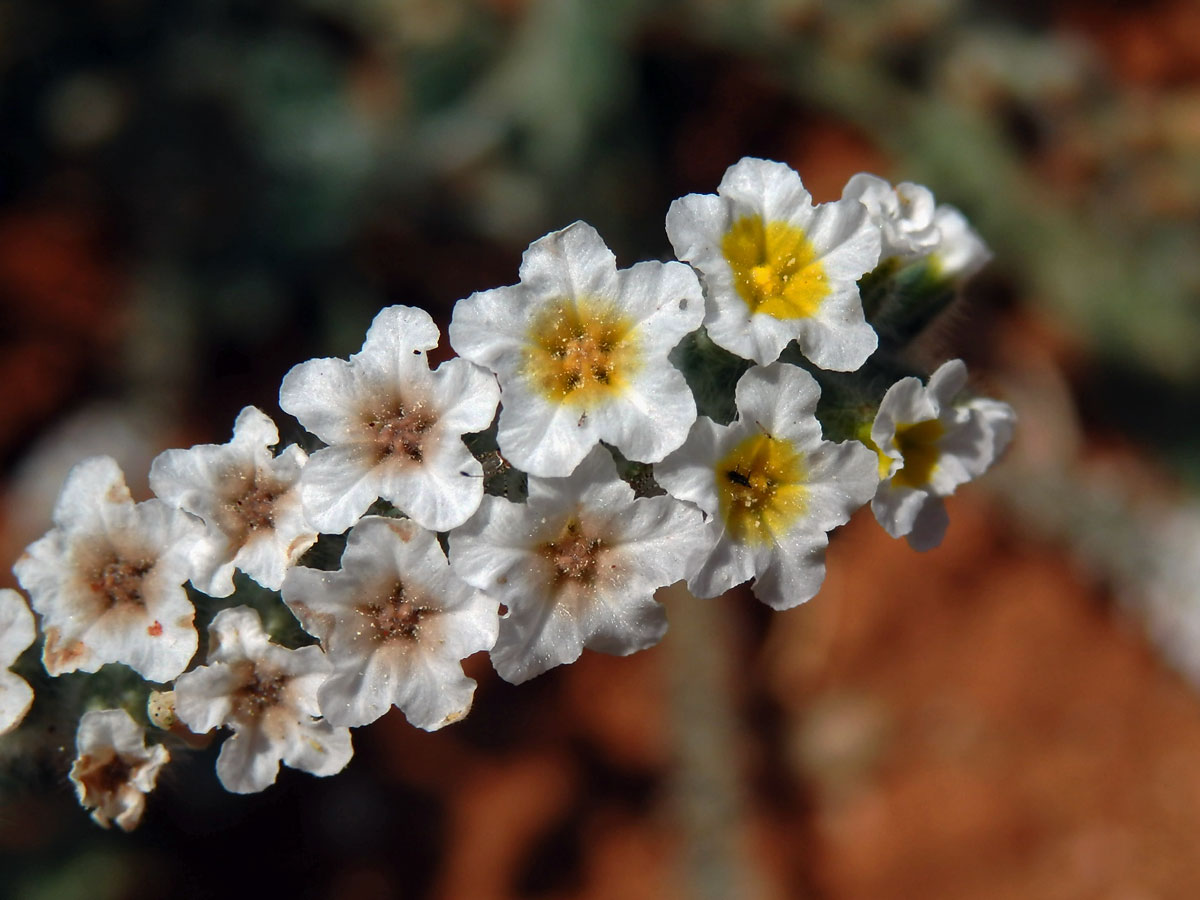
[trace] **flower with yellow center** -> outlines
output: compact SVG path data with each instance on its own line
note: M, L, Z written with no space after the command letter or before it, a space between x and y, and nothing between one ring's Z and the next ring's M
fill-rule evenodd
M878 345L876 333L865 320L856 281L878 264L880 248L880 229L859 201L851 198L814 206L797 173L781 163L745 158L727 170L716 195L691 194L674 201L667 215L667 233L679 258L692 264L701 273L706 295L705 327L714 342L737 355L764 365L774 362L790 341L796 341L802 353L820 368L842 371L857 370Z
M949 521L942 498L951 495L958 486L983 474L1008 444L1015 418L1010 406L984 397L956 403L966 384L968 371L960 359L944 363L930 377L927 387L916 377L904 377L889 388L863 441L877 453L881 480L871 506L878 521L894 537L904 536L915 550L928 550L940 544Z
M872 497L879 479L874 455L855 440L839 444L823 440L821 426L815 415L820 390L812 376L788 363L748 369L736 386L737 419L727 427L700 416L685 445L654 467L655 478L671 495L695 504L709 516L707 528L715 544L706 561L688 581L690 589L699 597L712 597L752 578L754 595L776 609L788 609L816 595L824 576L824 553L829 533Z
M618 271L615 258L592 227L579 222L532 243L522 259L519 284L476 293L456 305L449 331L451 344L462 356L496 373L502 394L497 439L501 453L514 465L531 474L546 477L566 477L600 440L611 444L631 460L655 462L681 444L697 413L685 380L667 358L685 334L698 329L703 315L702 293L694 272L680 263L643 262Z
M529 501L517 504L498 497L486 496L477 515L449 535L451 566L462 579L509 608L500 621L499 637L490 656L499 675L510 682L521 683L555 666L575 661L585 648L624 656L655 644L666 631L665 609L654 599L655 590L690 576L710 543L698 510L667 496L636 498L632 489L618 477L609 451L597 446L568 478L529 478Z

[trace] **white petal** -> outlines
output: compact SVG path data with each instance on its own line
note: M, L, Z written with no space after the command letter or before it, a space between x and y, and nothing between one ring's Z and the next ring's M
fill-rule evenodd
M825 556L828 540L826 533L812 534L794 532L781 538L767 568L757 574L752 590L759 600L776 610L786 610L810 599L818 593L825 576Z
M262 657L270 646L269 636L264 629L259 614L246 605L220 610L209 624L208 662L238 662Z
M807 225L813 203L811 195L803 186L800 176L788 166L779 162L747 157L727 169L718 188L718 194L747 209L761 214L766 221L784 220L803 227Z
M440 410L439 423L444 429L456 435L485 431L494 419L499 401L500 391L494 375L482 367L461 358L455 358L442 363L435 372L433 382L433 400Z
M259 792L274 784L277 777L282 756L278 743L272 740L261 727L237 731L223 742L216 766L217 775L223 787L233 793L245 794Z
M736 586L753 578L756 573L756 561L753 549L732 540L726 533L723 523L718 519L710 519L705 526L712 544L711 551L695 575L688 579L689 590L698 598L705 599L718 596Z
M228 664L212 663L181 675L175 681L175 711L180 721L196 734L203 734L229 721L232 708L232 695L241 682L240 678Z
M872 501L872 509L879 524L893 537L905 536L911 532L918 517L926 505L935 502L941 502L926 492L908 487L895 487L887 480L880 484L875 497Z
M351 364L345 360L324 358L311 360L294 366L286 375L280 387L279 402L281 408L296 418L309 431L328 444L336 444L357 434L353 424L347 420L346 409L352 409L358 397L359 383Z
M36 633L34 618L24 598L15 590L5 588L0 590L0 669L7 668L33 643Z
M932 262L941 276L963 282L978 272L991 258L991 253L982 239L970 226L963 214L953 206L944 204L938 206L935 212L935 223L941 233L941 242L931 255Z
M537 295L525 285L519 284L475 293L455 304L448 332L451 346L463 357L505 377L511 377L517 370L523 354L530 326L537 307Z
M325 777L336 774L343 770L353 756L353 751L349 728L336 728L324 720L304 725L297 729L291 742L285 749L282 759L287 766L321 777Z
M6 670L0 670L0 735L7 733L15 728L24 718L31 706L34 698L34 692L25 680Z
M576 299L583 297L612 298L619 292L615 257L593 227L580 220L563 229L549 234L533 242L523 256L519 272L521 281L539 294Z
M388 500L423 527L436 531L446 531L463 523L476 511L483 495L483 472L479 461L473 457L461 440L456 437L439 444L436 451L428 452L420 467L395 467L390 470L381 466L377 487L378 495Z
M393 306L381 310L375 317L366 335L362 349L350 358L350 363L362 380L371 383L403 384L414 379L428 380L428 364L424 353L436 346L440 337L438 329L429 314L423 309L405 306Z
M33 642L36 636L34 618L23 597L12 589L0 589L0 735L12 731L22 720L33 703L34 692L25 680L7 670Z
M681 373L673 368L655 367L639 372L621 404L598 407L592 414L595 430L603 440L619 448L628 459L644 462L656 462L682 444L697 416L694 399Z
M518 469L545 477L568 476L599 440L593 420L585 414L564 405L551 404L535 394L522 392L515 395L514 402L505 402L500 411L497 440L501 453Z
M231 443L249 448L268 447L273 446L279 442L278 428L269 416L254 406L247 406L241 410L235 421Z
M762 428L775 437L787 439L798 447L805 448L813 446L821 439L821 427L816 418L816 410L820 395L820 388L810 374L796 366L783 363L776 363L769 366L753 366L740 377L735 388L735 398L739 421Z
M323 447L311 456L301 477L300 490L305 516L322 533L339 534L355 523L379 496L379 473L368 449L356 444Z
M744 429L732 429L720 426L702 415L696 421L683 445L654 466L654 476L657 482L674 497L693 503L711 517L718 514L719 504L713 466L715 462L729 452L739 439L749 432Z
M913 549L922 552L936 548L942 541L950 520L944 502L939 498L933 497L919 509L906 539Z

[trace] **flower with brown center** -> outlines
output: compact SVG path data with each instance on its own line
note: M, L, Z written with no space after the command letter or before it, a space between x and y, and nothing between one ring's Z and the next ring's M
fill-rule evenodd
M311 646L292 651L270 641L256 612L246 606L221 610L210 625L208 663L177 678L174 697L176 715L192 732L201 733L226 725L235 733L223 743L217 763L217 775L227 790L237 793L259 792L275 782L280 763L320 776L336 774L348 763L353 753L348 729L335 727L321 718L315 693L332 669L321 648Z
M476 684L462 672L461 660L473 653L493 647L498 631L498 605L452 573L435 535L409 520L367 516L350 531L340 571L328 572L296 567L283 584L283 598L307 631L320 639L333 666L333 673L317 692L322 713L331 723L352 726L367 725L397 705L414 726L431 731L464 717L470 709Z
M354 524L378 497L386 499L423 527L445 531L465 521L476 510L483 493L483 468L462 443L463 435L487 429L495 415L500 390L486 371L463 359L451 359L431 372L425 353L437 345L440 333L430 316L421 309L395 306L382 310L372 323L361 351L348 359L315 359L296 366L286 376L280 389L280 405L329 446L315 452L305 467L300 486L305 512L314 526L327 533L341 533Z
M199 643L193 623L195 611L182 586L191 572L189 556L203 532L200 521L155 499L134 505L116 462L108 457L95 457L78 464L67 478L54 513L55 529L30 546L13 569L30 596L33 609L42 615L45 638L43 661L51 676L76 671L95 672L105 663L123 662L151 681L167 682L184 670Z
M270 448L280 442L277 428L269 416L254 407L245 407L236 419L231 442L222 445L204 444L185 449L167 450L155 459L150 470L150 486L163 501L201 518L208 529L192 550L192 580L196 587L214 597L228 597L234 590L233 575L238 568L264 587L278 591L286 571L317 540L317 532L303 513L298 484L307 456L300 448L292 444L275 457Z
M654 598L655 590L692 575L710 544L698 509L665 496L636 498L632 489L617 477L614 462L606 449L598 446L568 478L529 478L529 502L519 504L487 496L476 516L448 536L452 567L463 579L508 607L491 659L500 676L517 684L560 664L574 662L585 647L622 656L656 644L666 630L665 610Z
M160 770L170 759L167 749L160 745L146 746L143 731L123 709L90 710L81 717L76 736L77 755L70 772L81 805L92 810L91 818L106 829L115 822L122 830L129 831L138 825L144 812L146 795L154 788Z

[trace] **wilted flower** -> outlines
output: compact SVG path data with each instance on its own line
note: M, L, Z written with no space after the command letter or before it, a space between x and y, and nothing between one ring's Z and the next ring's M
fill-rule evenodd
M169 759L167 748L157 744L147 748L143 729L122 708L87 711L81 718L76 737L77 754L69 776L74 784L80 805L92 810L91 818L106 829L114 822L125 832L138 826L144 811L146 794L154 789L159 772Z

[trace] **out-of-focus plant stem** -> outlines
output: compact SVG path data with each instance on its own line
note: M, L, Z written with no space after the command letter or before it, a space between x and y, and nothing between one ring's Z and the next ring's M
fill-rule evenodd
M738 731L734 706L730 635L725 608L718 600L695 599L682 581L659 591L657 597L669 608L671 628L665 641L671 715L677 756L671 772L673 803L681 837L680 864L684 895L693 900L719 900L763 897L762 885L757 884L745 855L746 839L745 799L736 738Z

